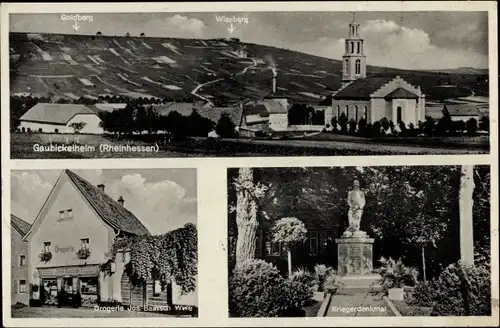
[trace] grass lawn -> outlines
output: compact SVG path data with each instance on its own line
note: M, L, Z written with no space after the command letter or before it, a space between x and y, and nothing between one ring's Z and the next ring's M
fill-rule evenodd
M192 138L181 141L174 141L166 145L160 143L158 152L101 152L98 147L103 144L110 145L151 146L155 145L154 141L140 140L134 136L134 140L128 139L117 139L99 135L78 135L78 144L95 147L95 151L81 152L34 152L34 145L48 145L52 144L63 145L75 140L75 135L47 134L29 134L13 133L11 137L11 158L15 159L64 158L138 158L207 157L230 157L239 156L243 157L258 156L339 156L362 155L401 155L486 153L489 151L479 148L472 149L456 147L445 147L413 145L404 145L396 143L388 144L364 140L362 141L357 137L328 134L320 134L315 137L322 138L329 137L341 139L335 140L313 140L309 139L271 140L258 140L241 138L227 139Z
M406 301L392 301L392 302L397 309L398 309L402 316L430 316L431 314L432 309L430 307L426 307L408 304Z

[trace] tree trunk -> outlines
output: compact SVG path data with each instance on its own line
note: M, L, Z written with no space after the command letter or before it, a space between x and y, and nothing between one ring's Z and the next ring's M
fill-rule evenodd
M292 266L291 249L289 248L287 248L288 264L288 275L289 279L291 278L292 274Z
M254 258L256 249L256 234L258 226L257 215L257 204L255 198L248 189L239 187L237 191L236 220L238 233L237 237L236 252L236 266L237 266L246 260ZM253 172L251 168L240 168L239 171L238 184L244 183L251 189L253 182Z
M425 248L423 245L421 249L422 255L422 261L423 275L423 279L425 283L427 281L426 276L426 271L425 254Z
M461 169L461 179L459 203L460 213L460 249L461 259L465 264L472 265L474 264L473 233L473 199L474 183L473 174L474 166L470 165L464 165Z

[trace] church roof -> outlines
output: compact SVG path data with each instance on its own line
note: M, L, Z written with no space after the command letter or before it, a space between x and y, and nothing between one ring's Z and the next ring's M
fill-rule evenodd
M419 98L417 95L403 88L398 88L396 89L387 95L386 94L385 99L415 99Z
M150 234L147 229L138 218L119 203L98 188L68 169L65 172L80 192L106 223L114 229L133 234L139 235Z
M270 100L265 100L263 103L266 109L269 114L284 114L288 113L288 108L287 108L280 103L280 102L269 99Z
M31 226L29 223L12 214L11 215L11 224L21 235L22 236L26 235L29 230L30 230Z
M261 103L256 103L258 104L251 104L245 105L244 110L245 115L258 115L262 117L269 117L269 113L265 105Z
M343 99L348 100L359 100L370 99L370 95L381 87L385 84L391 81L394 77L367 77L365 78L360 78L351 83L334 95L333 99L339 100Z

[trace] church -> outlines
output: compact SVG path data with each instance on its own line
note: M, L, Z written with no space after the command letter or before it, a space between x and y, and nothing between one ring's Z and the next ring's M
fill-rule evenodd
M364 53L364 39L359 36L359 25L354 19L349 25L349 34L345 41L345 52L342 58L342 87L332 95L332 106L325 114L325 124L330 124L333 117L339 118L343 113L349 121L353 120L357 122L361 119L365 119L368 124L372 124L384 117L393 122L397 128L400 122L404 122L407 127L411 124L417 126L418 122L425 120L425 96L419 87L410 84L398 76L394 77L387 77L367 76L366 63L366 57Z

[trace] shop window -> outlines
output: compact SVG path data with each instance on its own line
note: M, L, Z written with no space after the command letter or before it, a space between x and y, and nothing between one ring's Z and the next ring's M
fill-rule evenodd
M81 293L84 294L97 294L97 285L98 281L96 277L82 277L81 279L80 277L81 289Z
M19 293L25 293L27 292L26 285L26 280L19 280Z
M81 248L84 249L88 249L89 247L89 238L82 238L81 241Z
M44 252L50 252L51 242L45 242L43 243L44 245Z
M26 266L26 256L24 255L20 255L19 262L19 266L22 266L20 267Z

